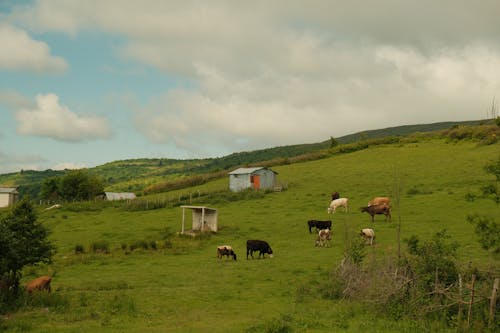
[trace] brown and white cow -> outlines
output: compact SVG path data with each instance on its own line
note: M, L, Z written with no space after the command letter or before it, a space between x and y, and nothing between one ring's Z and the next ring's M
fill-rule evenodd
M26 289L29 294L31 294L35 291L44 291L51 292L51 282L52 278L49 276L41 276L31 281L26 284Z
M318 232L318 236L315 242L315 246L328 246L330 245L331 235L331 230L329 229L323 229Z
M217 255L218 259L223 259L221 258L225 255L228 259L231 255L236 262L237 258L236 254L230 245L222 245L217 247Z

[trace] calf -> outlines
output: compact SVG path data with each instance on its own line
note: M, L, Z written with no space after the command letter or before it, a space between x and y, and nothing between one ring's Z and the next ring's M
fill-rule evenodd
M328 208L328 213L330 214L335 213L337 207L344 207L345 212L349 211L348 210L348 198L340 198L338 199L332 200L329 207Z
M366 212L371 215L372 222L374 222L374 215L379 215L384 213L386 222L388 217L390 221L391 219L391 213L390 211L391 207L387 205L383 204L379 205L369 206L365 207L361 207L361 212Z
M332 201L336 199L340 198L339 192L335 191L337 192L333 192L331 195L331 199Z
M237 257L231 246L227 245L217 246L217 255L218 259L223 259L221 258L225 255L228 259L231 255L236 262L237 258Z
M369 228L363 228L365 229L361 229L360 236L362 236L365 240L369 240L370 241L370 245L374 245L373 244L375 240L375 233L373 229Z
M31 294L36 290L51 292L51 287L50 285L52 277L48 276L41 276L31 281L26 284L26 289L29 294Z
M317 230L326 229L331 229L332 221L330 220L321 221L319 220L309 220L308 222L309 232L312 233L312 229L314 226Z
M327 229L323 229L318 232L318 236L315 242L315 246L328 246L330 245L331 235L331 230Z
M267 252L272 259L273 255L273 251L269 245L266 241L258 240L247 240L247 251L246 256L247 254L247 261L248 259L248 255L250 254L253 260L253 252L255 251L259 251L259 259L262 256L264 259Z

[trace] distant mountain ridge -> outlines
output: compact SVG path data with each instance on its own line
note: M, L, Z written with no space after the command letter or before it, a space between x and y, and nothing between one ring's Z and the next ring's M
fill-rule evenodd
M237 166L262 162L280 158L290 158L317 151L328 149L332 142L331 138L318 143L281 146L251 151L238 152L217 158L193 159L185 160L162 158L146 158L130 159L110 162L102 165L86 169L90 172L102 178L107 185L106 189L112 191L140 191L154 183L175 180L186 176L209 173L226 170ZM474 121L452 122L441 122L429 124L410 125L398 126L375 130L368 130L340 137L334 139L340 144L348 144L362 140L396 136L404 136L420 132L432 132L446 129L456 126L478 125L485 122L485 120L478 120ZM6 174L0 174L0 185L9 186L15 185L20 187L19 191L21 196L28 195L32 198L37 198L44 180L48 178L64 175L68 170L55 171L51 169L43 171L23 170L19 172Z

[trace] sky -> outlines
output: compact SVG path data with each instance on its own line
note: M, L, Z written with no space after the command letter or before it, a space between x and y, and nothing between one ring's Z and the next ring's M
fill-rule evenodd
M27 1L0 0L0 173L34 170L88 168L118 160L141 158L200 158L225 156L231 153L287 145L318 142L360 131L405 125L484 119L491 107L500 97L500 0L467 1L455 0L305 1L283 0L264 1L72 0L49 0Z

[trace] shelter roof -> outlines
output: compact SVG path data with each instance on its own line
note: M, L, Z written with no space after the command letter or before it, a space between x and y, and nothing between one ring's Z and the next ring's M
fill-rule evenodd
M228 173L229 174L237 175L244 174L251 174L257 171L262 169L266 169L271 171L276 174L278 173L270 169L263 167L252 167L250 168L239 168Z
M218 210L214 208L210 208L205 206L194 206L188 205L185 205L181 206L181 208L196 209L194 210L198 209L201 210L203 209L207 211L216 211Z

